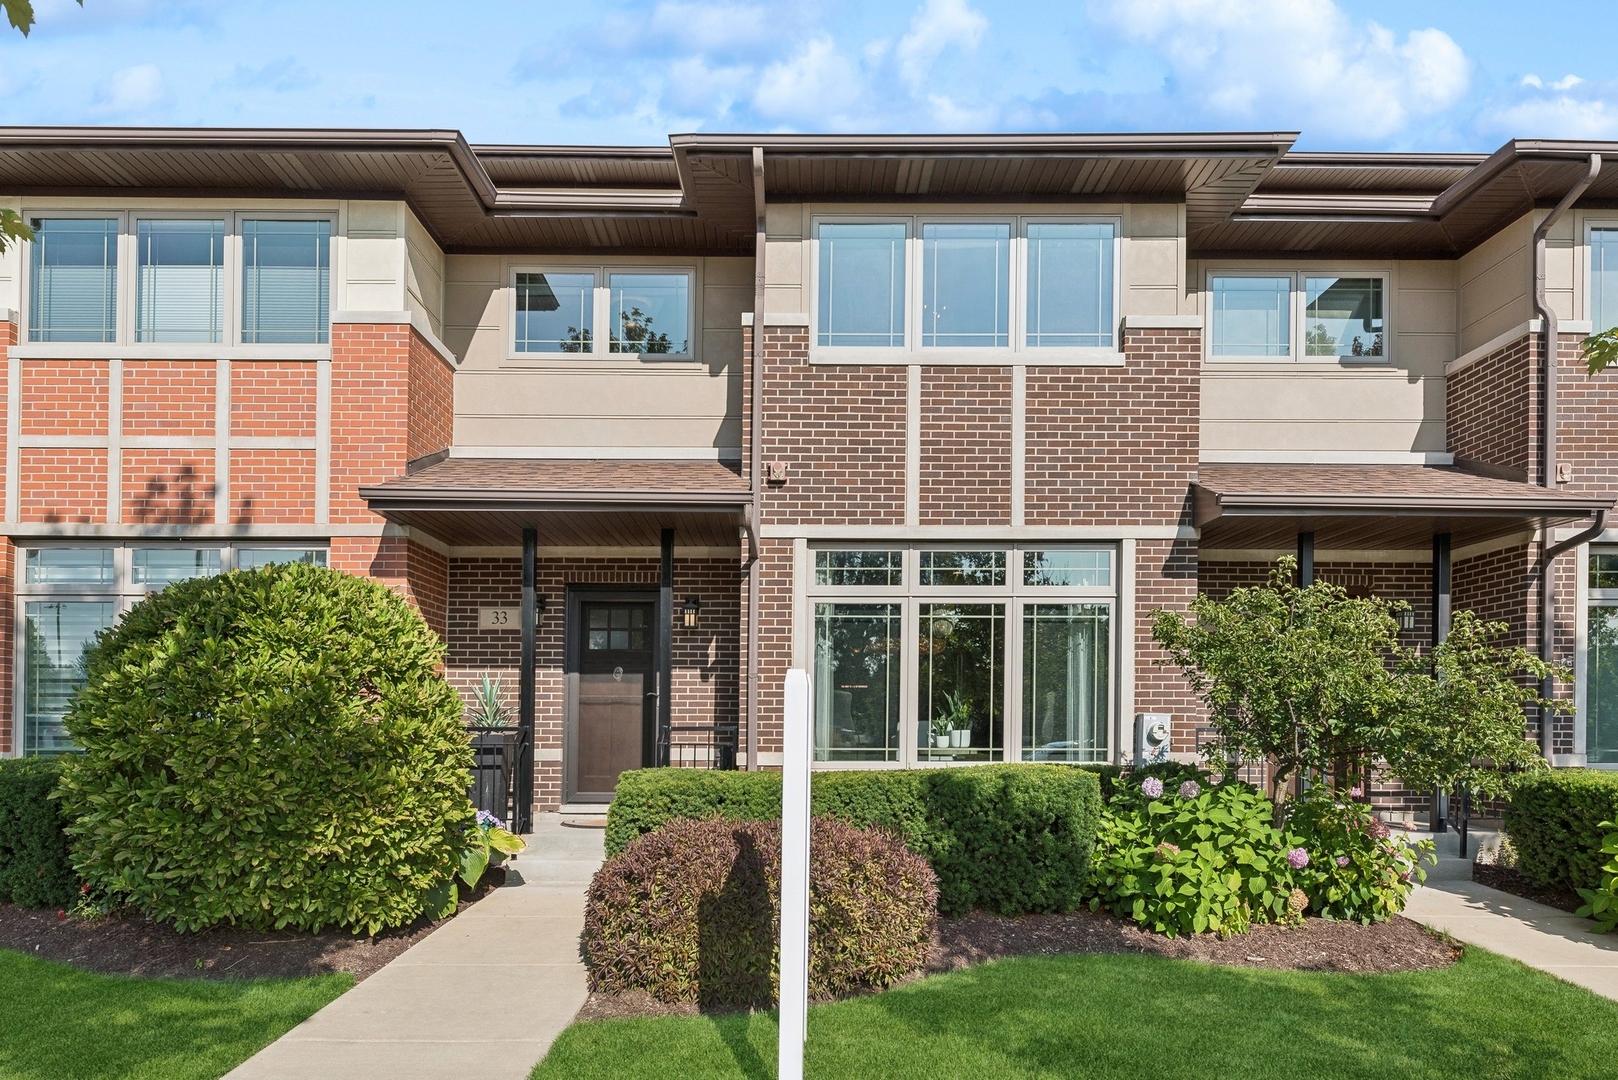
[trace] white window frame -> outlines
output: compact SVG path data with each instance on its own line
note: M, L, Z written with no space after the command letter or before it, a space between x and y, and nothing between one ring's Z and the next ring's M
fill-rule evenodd
M556 261L539 263L514 263L507 269L506 346L508 359L527 362L575 364L582 360L635 364L658 363L688 363L700 361L702 328L700 323L701 307L699 300L702 282L698 267L692 264L664 265L640 263L586 263ZM683 275L687 278L687 317L690 336L684 353L653 354L611 351L609 325L611 316L610 277L615 274L638 274ZM518 351L516 343L518 274L593 274L595 278L592 312L594 325L591 351L576 353Z
M78 206L62 209L28 204L20 214L26 221L37 218L118 220L115 333L113 342L32 342L32 244L24 244L20 262L19 317L19 345L13 347L13 355L91 359L110 357L145 358L207 358L235 354L247 357L321 359L331 356L331 318L338 310L339 293L340 216L336 211L169 208L146 207L130 210L94 209ZM247 219L278 221L327 221L330 225L328 257L329 283L327 339L325 343L245 343L241 341L242 222ZM221 341L212 343L142 342L136 341L137 314L138 220L202 220L225 222Z
M817 214L811 218L808 294L810 357L811 363L1009 365L1080 365L1117 366L1122 364L1120 302L1123 277L1123 217L1115 214L1083 215L1038 214L1028 215L988 212L981 214ZM997 224L1010 226L1008 325L1010 345L1006 347L922 346L920 331L924 295L923 226L934 224ZM1028 347L1027 342L1027 226L1051 224L1107 224L1113 228L1111 303L1112 346L1094 347ZM903 346L825 346L819 344L820 234L821 224L884 224L905 226L905 329Z
M1618 219L1608 218L1585 217L1583 224L1583 250L1580 270L1582 279L1580 290L1583 304L1582 318L1591 323L1591 333L1597 333L1612 327L1605 327L1595 324L1594 311L1593 232L1598 231L1618 232Z
M11 757L24 756L26 607L29 602L50 601L111 602L114 606L114 623L143 598L167 586L133 582L133 550L156 548L185 549L212 549L220 551L220 574L235 569L238 550L323 550L330 565L329 542L325 540L300 540L236 542L203 538L183 539L156 538L111 542L66 539L35 542L20 541L16 546L13 625L13 666L14 680ZM113 580L107 583L36 584L26 582L27 551L50 549L83 549L113 551Z
M805 609L801 615L811 687L810 702L814 702L816 604L830 603L899 605L901 616L899 738L897 761L812 761L816 770L856 770L960 767L984 763L936 761L923 757L917 744L920 605L946 603L1004 605L1003 749L993 762L1024 761L1022 743L1023 618L1028 604L1094 604L1108 607L1108 669L1107 714L1099 726L1106 738L1094 764L1116 761L1120 691L1121 545L1114 543L1025 543L947 542L901 543L816 541L807 546ZM836 586L815 584L814 553L824 550L903 550L901 586ZM1007 582L1000 586L921 586L920 553L925 550L1006 552ZM1109 586L1029 586L1022 584L1025 551L1102 551L1109 554Z
M1203 312L1204 359L1208 364L1237 365L1315 364L1336 367L1380 367L1393 364L1395 323L1395 278L1391 268L1356 268L1331 265L1314 268L1243 266L1213 266L1204 273ZM1383 283L1383 353L1379 356L1308 356L1304 353L1306 332L1305 317L1307 306L1306 279L1325 277L1381 279ZM1289 303L1290 325L1289 356L1216 355L1214 351L1212 295L1215 278L1291 278Z

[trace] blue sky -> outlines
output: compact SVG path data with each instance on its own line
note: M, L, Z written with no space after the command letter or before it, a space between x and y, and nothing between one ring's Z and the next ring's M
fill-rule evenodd
M36 0L40 21L28 40L0 25L0 123L460 128L474 143L664 143L670 131L1023 131L1302 130L1301 149L1490 150L1512 136L1618 138L1618 81L1609 62L1618 28L1610 2L1471 0L866 0L613 0L597 3L394 0L84 0Z

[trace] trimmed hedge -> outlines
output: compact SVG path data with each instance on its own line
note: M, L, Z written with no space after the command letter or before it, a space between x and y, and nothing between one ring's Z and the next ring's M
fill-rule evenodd
M582 940L591 991L615 993L641 989L664 1001L693 1002L715 1009L766 1008L775 1003L779 987L780 822L708 820L676 819L631 843L596 872L589 889ZM812 998L823 999L886 988L919 971L925 963L936 918L937 879L925 861L886 831L858 828L833 818L816 818L811 832L809 989Z
M1085 899L1092 851L1100 813L1100 783L1094 773L1060 764L1001 764L939 769L818 772L811 785L812 812L860 825L890 829L931 865L939 880L939 911L958 915L980 907L1007 915L1073 910ZM720 817L732 820L771 820L780 816L780 774L681 769L646 769L623 774L608 814L607 855L619 854L632 839L672 819Z
M64 908L76 899L79 887L78 878L72 867L64 827L66 823L59 804L50 797L60 777L60 764L51 758L0 759L0 901L25 907Z
M1597 889L1602 883L1602 866L1607 860L1601 849L1605 830L1600 827L1602 821L1618 821L1618 773L1589 769L1542 770L1525 775L1513 790L1504 817L1504 826L1518 852L1518 871L1536 886Z
M136 604L87 654L87 682L70 703L64 725L83 752L64 758L60 786L76 869L97 892L187 932L224 924L248 928L317 931L333 925L371 933L415 920L454 875L474 813L466 795L472 758L458 694L440 672L445 647L412 606L384 584L322 568L291 563L176 583Z

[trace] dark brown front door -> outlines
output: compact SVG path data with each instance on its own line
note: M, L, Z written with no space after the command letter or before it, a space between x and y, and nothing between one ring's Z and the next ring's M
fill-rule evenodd
M620 773L652 764L656 713L654 600L595 598L585 595L577 602L573 649L577 660L574 704L570 798L610 798Z

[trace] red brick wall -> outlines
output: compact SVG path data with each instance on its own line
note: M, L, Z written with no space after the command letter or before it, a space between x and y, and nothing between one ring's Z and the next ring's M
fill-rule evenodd
M409 414L407 436L407 461L422 457L449 447L453 441L453 368L420 334L411 329L408 364L409 396Z
M101 360L22 360L20 431L22 436L105 436L108 430L109 364Z
M1130 330L1124 337L1124 367L1029 367L1027 378L1026 434L1027 446L1025 512L1028 525L1093 524L1189 524L1188 486L1198 464L1201 348L1200 331L1194 330Z
M87 524L105 522L107 513L107 451L103 449L57 448L25 448L19 451L19 520L33 522Z
M925 525L959 524L1004 525L1010 522L1011 503L1012 427L1011 372L1007 367L922 367L920 443L920 522Z
M906 378L904 367L863 368L854 366L809 364L807 327L765 327L764 460L786 462L790 475L785 485L773 486L764 503L764 520L851 524L904 523ZM744 418L750 418L744 393Z
M210 437L214 435L217 363L211 361L138 360L123 363L122 429L125 436L187 437Z
M215 519L215 458L212 450L175 450L125 449L122 453L122 519L124 523L139 525L172 525L211 524Z
M682 557L676 547L674 586L676 607L689 595L701 602L700 626L694 631L676 628L672 642L671 715L675 724L737 723L741 574L738 559L708 556ZM536 637L536 806L542 810L556 809L562 798L561 750L563 738L565 601L569 584L616 585L647 590L648 599L654 599L660 564L655 556L583 558L546 556L541 550L535 586L548 603ZM517 630L485 630L478 627L478 610L483 607L518 607L521 599L521 564L517 557L475 557L449 560L448 675L467 697L484 674L499 678L507 701L516 708L521 639Z
M315 436L316 394L317 369L314 362L258 361L232 361L230 372L231 410L230 435L241 437L311 438Z
M442 553L408 537L396 535L381 536L335 537L330 542L329 565L346 573L370 577L388 585L419 609L428 625L443 638L447 632L448 561Z
M315 495L312 481L316 465L316 456L313 450L254 450L231 450L230 459L230 523L235 524L313 524L315 517Z

